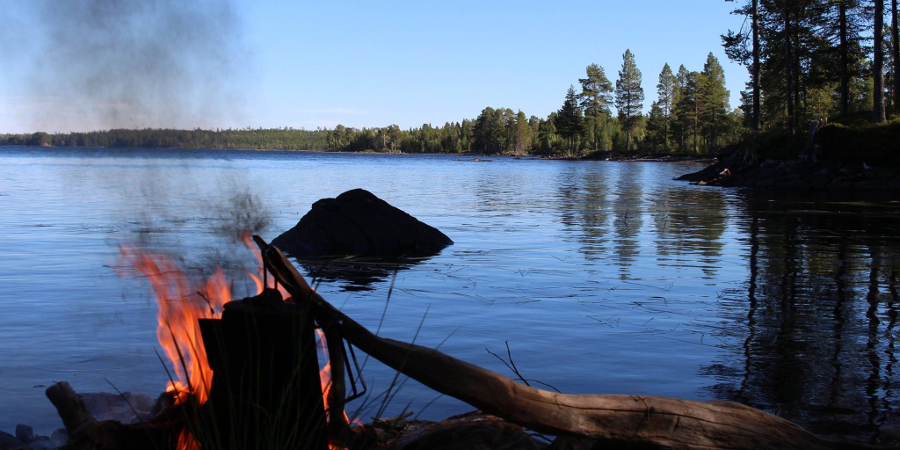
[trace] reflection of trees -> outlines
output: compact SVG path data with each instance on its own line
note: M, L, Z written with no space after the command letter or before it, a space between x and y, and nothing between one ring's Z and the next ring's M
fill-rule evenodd
M609 186L608 171L577 171L565 172L559 181L558 196L562 207L557 209L561 216L561 220L567 231L579 234L580 249L587 260L598 260L603 258L606 250L609 228L608 220L612 208L608 196Z
M624 172L620 172L620 177L616 184L615 199L613 203L613 211L615 215L613 222L613 226L615 234L614 250L622 279L629 278L629 268L639 252L639 242L637 238L643 223L643 214L644 206L642 202L643 187L641 177L644 168L644 164L629 164Z
M642 196L643 188L641 178L643 170L641 164L620 164L603 167L605 170L578 171L574 170L565 174L560 181L558 195L562 206L559 210L562 222L568 231L577 234L580 245L580 250L588 260L599 260L606 257L610 250L624 277L627 277L628 269L638 254L640 245L639 236L643 223L643 213L644 209Z
M686 187L678 187L655 193L652 197L652 214L657 236L656 240L657 252L661 259L669 257L675 258L675 265L685 264L697 264L694 260L681 257L699 255L704 272L707 276L714 277L721 258L721 252L724 245L722 237L727 225L727 211L724 193L719 189L701 189Z
M739 228L749 237L746 245L749 267L744 300L730 309L736 324L744 323L744 331L734 341L735 349L706 371L725 381L714 388L718 395L768 410L804 424L819 433L835 435L864 433L874 437L899 400L893 391L894 339L898 337L893 330L897 298L897 260L900 253L900 237L890 230L897 217L897 211L875 210L873 206L856 206L847 214L848 206L831 207L816 205L821 211L798 211L809 208L786 202L768 202L748 196L743 203Z

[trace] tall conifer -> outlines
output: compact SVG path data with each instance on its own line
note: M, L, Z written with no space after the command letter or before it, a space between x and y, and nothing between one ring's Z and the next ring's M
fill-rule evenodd
M609 108L610 99L613 89L611 82L607 79L603 67L596 64L591 64L586 69L586 78L578 80L582 86L582 91L579 95L580 105L584 112L586 126L590 132L592 140L592 146L594 151L598 150L599 135L601 134L603 123L610 113Z
M674 105L677 80L667 62L659 75L659 80L657 86L658 101L657 102L663 121L663 135L665 138L663 143L664 151L668 152L669 121L671 116Z
M644 98L644 92L641 86L642 80L642 75L635 62L634 56L628 49L623 56L623 63L622 68L619 72L619 77L616 82L615 103L621 121L626 132L626 151L630 151L631 133L634 126L641 114Z

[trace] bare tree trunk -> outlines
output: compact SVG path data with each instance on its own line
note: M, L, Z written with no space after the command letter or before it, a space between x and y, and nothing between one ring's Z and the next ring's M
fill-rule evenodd
M848 44L847 11L846 0L839 1L839 9L840 59L841 63L840 88L840 113L845 114L849 112L849 53Z
M790 1L785 1L783 13L784 27L784 47L786 91L785 92L787 104L788 128L792 135L795 131L795 125L794 121L795 115L795 107L793 101L793 78L792 49L790 25Z
M805 101L801 103L801 91L802 87L801 80L802 71L800 59L801 51L800 28L799 19L800 14L798 12L795 17L794 26L792 29L793 35L792 46L793 44L792 58L794 82L793 81L794 95L794 102L795 114L793 120L793 125L795 129L799 129L801 116L806 116L806 105Z
M631 129L628 123L629 121L626 117L626 153L631 151L630 150L630 145Z
M669 114L667 110L664 123L664 151L667 155L669 150L668 147L668 130Z
M874 40L873 44L874 56L873 74L874 80L874 100L873 123L881 123L885 121L884 96L884 74L883 51L883 32L884 0L874 0L875 9L874 33Z
M898 30L898 0L892 0L892 50L894 67L893 68L893 84L894 96L893 100L894 106L894 114L897 114L900 109L900 30Z
M693 135L694 143L694 153L697 154L699 153L698 148L698 124L699 108L697 102L695 98L695 107L694 124L693 129L694 137Z
M753 131L760 132L760 53L759 30L759 0L753 0L752 11L753 54L752 77L752 94L753 98L752 125Z

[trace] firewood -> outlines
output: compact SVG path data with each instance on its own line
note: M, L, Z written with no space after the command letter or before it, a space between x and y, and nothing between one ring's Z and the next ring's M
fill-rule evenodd
M441 393L461 400L480 410L541 433L559 436L579 436L593 439L607 447L669 449L860 449L881 448L861 443L832 441L817 436L789 421L757 409L733 402L721 401L704 402L662 397L623 395L573 395L550 392L519 384L504 376L428 348L377 336L332 306L311 288L280 250L255 237L263 252L266 268L284 285L297 301L308 301L313 315L319 323L338 323L343 337L351 344L390 367Z
M151 450L174 448L179 435L184 428L183 415L179 404L162 412L150 421L126 425L114 420L98 421L89 414L83 401L67 382L58 382L48 388L45 393L57 410L62 419L69 437L66 445L61 448L67 450L118 450L122 449Z

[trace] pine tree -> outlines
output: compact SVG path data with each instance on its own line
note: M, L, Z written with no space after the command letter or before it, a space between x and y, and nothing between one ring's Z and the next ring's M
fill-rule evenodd
M581 109L578 105L577 97L575 93L574 86L570 86L567 92L566 98L562 107L557 113L555 120L556 129L559 134L567 140L568 150L570 153L574 152L575 146L575 137L583 132L584 120Z
M626 151L630 150L631 132L638 118L640 117L643 106L644 92L641 86L642 80L642 75L635 62L634 55L627 49L623 57L623 64L616 82L615 103L620 119L626 132Z
M737 32L729 30L727 35L722 36L724 46L728 57L732 60L749 67L751 78L750 82L749 109L750 125L753 131L760 131L760 100L761 96L760 75L761 48L760 37L760 0L750 0L746 5L733 11L732 14L737 14L749 17L751 22L750 30L745 31L743 27Z
M593 151L598 151L599 136L602 132L603 123L610 113L609 104L613 89L611 82L607 79L604 69L596 64L591 64L586 69L586 78L579 80L583 90L579 95L580 105L584 112L586 128L590 133Z
M657 90L658 98L657 105L660 110L661 115L663 119L663 147L665 152L669 151L668 143L669 127L669 122L674 105L675 95L677 80L669 65L666 63L659 76L659 81L657 85Z

